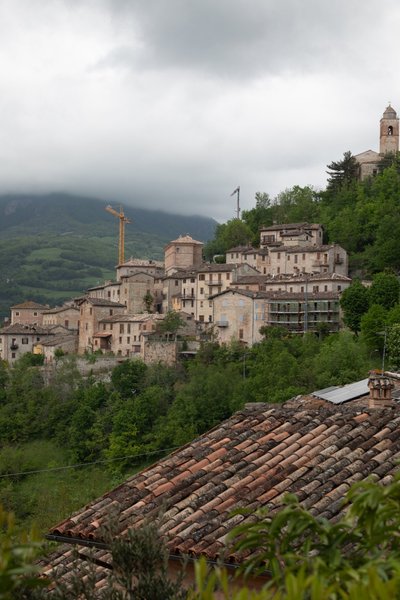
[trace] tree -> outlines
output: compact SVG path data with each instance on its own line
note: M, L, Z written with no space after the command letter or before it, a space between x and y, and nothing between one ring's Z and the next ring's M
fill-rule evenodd
M395 306L399 302L400 296L400 284L397 276L393 272L385 271L374 276L372 284L368 291L369 300L370 304L377 304L388 310Z
M357 335L360 330L361 324L361 316L368 310L369 304L369 296L367 288L364 287L359 280L355 279L352 283L343 293L340 300L340 304L344 314L343 319L345 324Z
M389 359L389 363L391 368L398 369L400 366L400 324L396 324L388 328L386 343Z
M392 483L386 486L367 481L356 484L348 491L343 504L346 510L342 517L334 522L313 515L301 507L295 495L287 495L282 509L270 515L266 512L251 516L244 512L244 524L235 528L228 538L231 554L246 556L239 573L246 578L269 574L261 591L253 592L244 586L234 594L225 570L216 567L207 577L204 560L197 565L197 588L194 598L198 600L210 600L218 598L211 593L218 585L222 590L217 597L227 600L338 600L389 600L399 597L400 587L400 543L398 533L400 526L400 480L398 474Z
M387 310L382 306L378 304L373 304L361 318L361 332L369 350L379 350L380 352L383 350L384 338L382 334L383 330L385 329L387 316Z
M127 360L114 368L111 375L111 382L115 390L120 394L122 398L128 398L135 394L140 393L144 389L146 370L147 372L147 367L141 360L136 359L132 360Z
M146 311L150 313L152 311L154 299L153 295L151 294L149 290L147 290L147 291L144 297L143 296L143 301L145 308Z
M178 312L174 311L168 311L163 319L157 323L157 331L162 334L169 340L172 336L176 340L179 329L186 327L186 323Z
M328 170L328 191L335 191L343 187L349 186L352 183L357 180L359 171L359 166L355 158L349 150L343 154L343 159L338 161L334 161L327 166Z
M217 225L215 238L204 247L204 254L207 260L213 260L214 254L225 254L230 248L238 246L248 246L253 237L253 233L249 226L242 220L236 218L230 220L226 223Z

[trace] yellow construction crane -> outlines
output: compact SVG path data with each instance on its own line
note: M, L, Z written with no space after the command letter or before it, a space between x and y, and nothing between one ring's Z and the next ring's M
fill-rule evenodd
M118 260L121 265L124 261L124 250L125 228L125 223L130 223L131 221L123 214L125 213L120 205L120 210L118 213L111 205L105 206L105 210L109 212L119 219L119 255Z

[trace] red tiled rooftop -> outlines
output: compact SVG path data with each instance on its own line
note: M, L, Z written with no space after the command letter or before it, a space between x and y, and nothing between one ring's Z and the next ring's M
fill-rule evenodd
M162 529L171 552L175 554L189 552L195 556L204 553L214 560L224 551L226 534L239 522L251 517L231 516L232 511L239 508L266 508L275 511L282 505L284 495L289 492L298 494L301 503L314 513L334 518L341 512L340 500L352 483L370 476L388 482L393 477L400 454L400 407L372 410L357 406L309 406L293 403L286 405L251 404L209 432L150 467L128 479L122 484L51 529L49 537L72 542L104 542L101 531L112 515L116 515L120 534L164 513Z

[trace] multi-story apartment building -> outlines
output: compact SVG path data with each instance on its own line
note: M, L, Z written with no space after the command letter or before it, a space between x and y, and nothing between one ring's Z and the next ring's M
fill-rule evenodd
M260 248L272 247L275 244L280 244L285 246L296 245L312 246L313 245L322 245L323 241L323 228L321 224L298 223L292 223L288 224L275 224L271 226L260 228Z
M338 293L344 291L351 283L351 278L335 273L327 273L307 275L300 272L298 275L249 275L238 277L231 287L238 289L244 289L254 291L274 291L279 292L283 291L293 293L322 292L333 292Z
M310 274L329 273L338 273L347 277L348 269L348 260L347 253L339 244L332 244L326 245L322 244L323 236L322 225L301 223L303 224L290 224L274 225L270 227L260 228L260 250L249 247L238 247L230 249L226 254L226 262L232 264L242 264L246 263L256 268L262 275L286 275L304 273Z
M333 332L338 331L340 326L340 311L339 294L331 292L312 292L309 294L284 293L276 293L274 297L269 300L265 324L271 326L281 326L293 332L302 333L309 331L317 331L324 327L326 331Z

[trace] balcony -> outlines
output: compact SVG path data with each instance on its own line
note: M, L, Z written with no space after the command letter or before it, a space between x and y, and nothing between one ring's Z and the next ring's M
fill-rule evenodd
M13 342L10 346L10 349L13 351L17 350L19 346L17 343Z
M229 326L229 322L226 320L219 320L221 321L216 321L215 323L217 327L227 327Z

